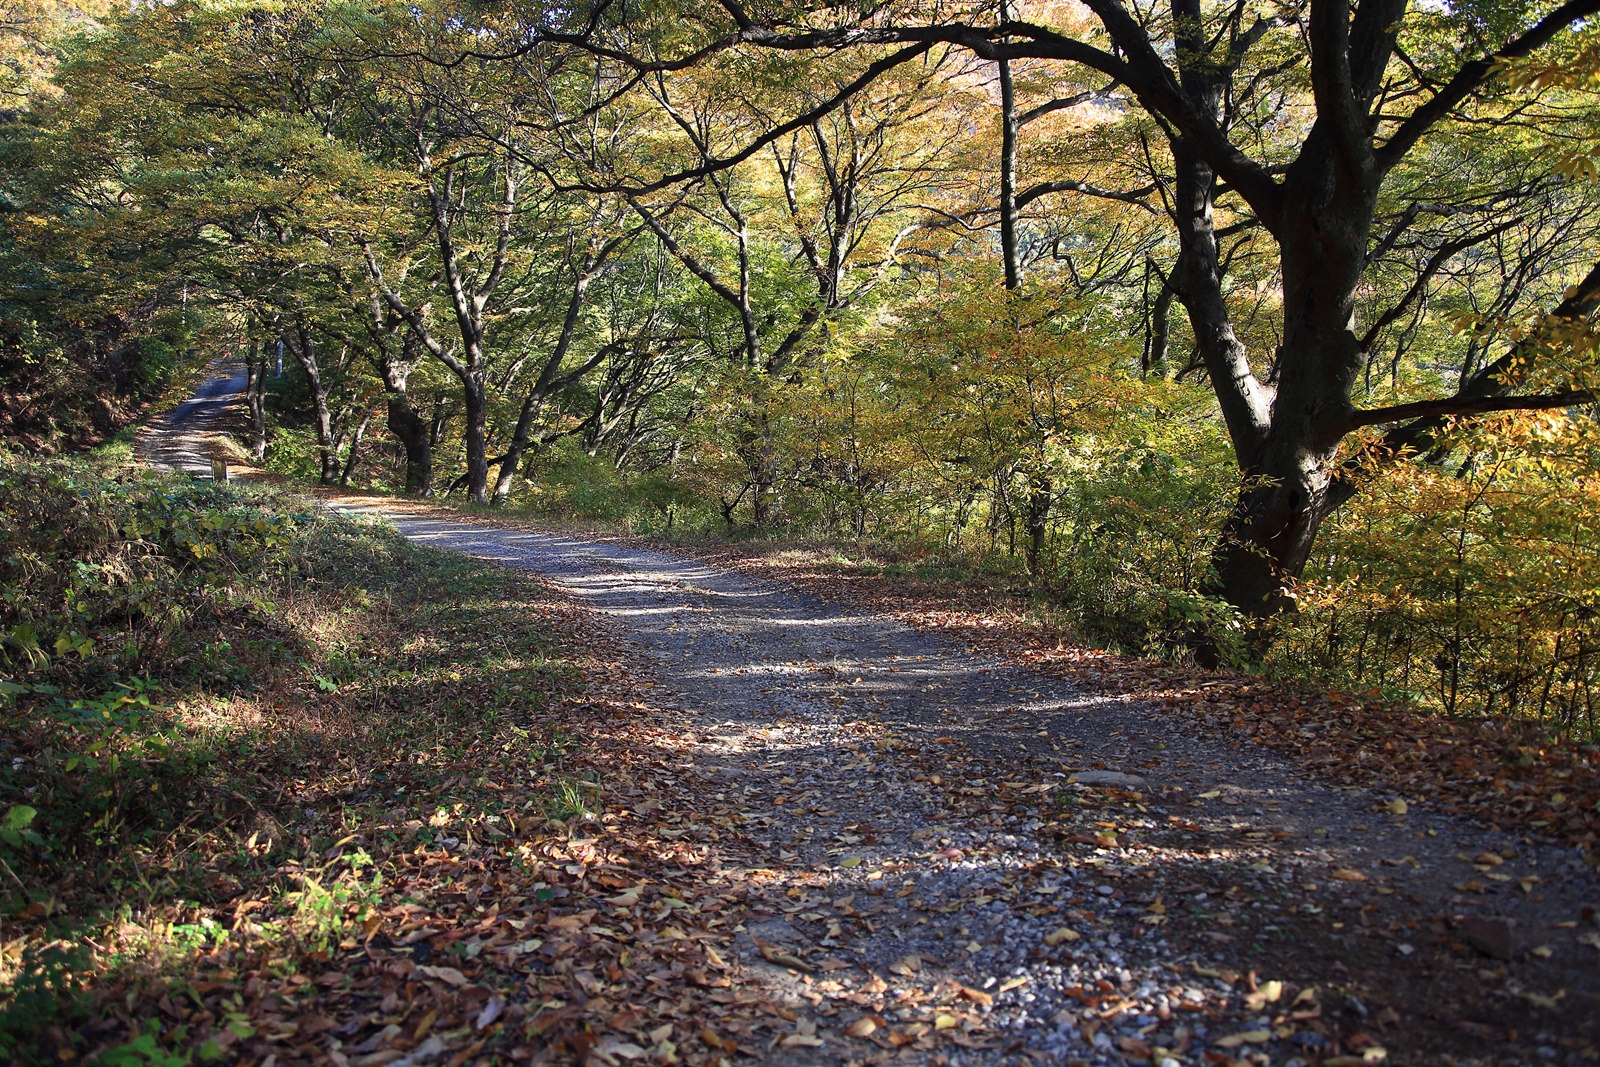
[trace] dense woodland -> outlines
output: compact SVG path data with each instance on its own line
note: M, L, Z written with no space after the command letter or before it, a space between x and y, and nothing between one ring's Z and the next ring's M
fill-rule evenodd
M248 365L250 426L242 443L262 467L297 478L620 524L633 531L839 540L1013 576L1095 643L1282 671L1463 715L1533 717L1578 740L1594 740L1600 664L1600 468L1593 313L1600 300L1600 190L1596 183L1600 3L1209 2L599 3L560 7L385 2L149 3L114 12L35 1L6 7L0 263L0 420L18 449L69 450L105 437L178 375L223 356Z

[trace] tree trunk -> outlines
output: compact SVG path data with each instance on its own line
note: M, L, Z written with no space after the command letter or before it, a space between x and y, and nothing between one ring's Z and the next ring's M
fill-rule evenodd
M487 411L488 405L484 383L472 375L462 381L466 423L464 430L467 468L465 479L469 501L480 505L488 503Z
M1249 464L1240 464L1248 480L1219 540L1214 563L1222 596L1251 616L1265 617L1294 607L1284 586L1301 575L1322 522L1339 501L1330 490L1338 445L1351 426L1351 395L1364 361L1354 323L1354 298L1363 265L1371 209L1364 204L1342 212L1337 202L1301 217L1282 242L1285 329L1279 364L1296 367L1296 373L1282 375L1274 397L1271 429Z
M1041 575L1041 561L1045 544L1049 517L1053 500L1053 483L1047 475L1035 474L1029 480L1029 495L1025 516L1027 539L1025 547L1025 561L1028 572L1036 578Z
M777 463L769 414L763 409L758 418L758 425L750 445L747 460L752 493L752 521L756 529L764 529L771 521L774 490L777 479Z
M1002 109L1002 142L1000 180L1000 222L1005 288L1010 291L1020 290L1022 274L1015 195L1017 170L1017 143L1019 127L1015 106L1014 86L1009 60L1000 60L998 64Z
M773 489L775 481L774 463L770 455L760 455L751 469L752 485L752 514L754 526L758 529L766 528L771 519Z
M340 472L333 417L327 401L327 388L322 377L316 353L315 341L307 328L302 325L296 327L297 338L296 355L308 379L312 398L320 456L320 485L331 486L337 484Z
M404 489L407 495L426 497L432 496L432 461L430 437L427 423L410 405L408 396L403 392L399 394L390 393L387 399L387 427L401 444L405 454L406 467Z
M408 334L401 359L392 359L386 347L379 368L385 384L387 413L387 428L401 444L406 458L405 491L407 495L426 497L432 495L432 446L428 422L411 407L408 391L409 374L415 365L417 340Z
M348 487L352 475L359 462L360 448L369 424L379 405L375 401L368 409L352 435L349 453L339 477L338 483L340 487Z
M542 405L531 394L524 402L513 435L501 460L493 494L493 504L502 506L508 501L517 472L528 449L532 443L531 431L535 416Z
M1227 316L1210 219L1214 177L1187 152L1179 153L1180 197L1184 270L1180 289L1228 425L1243 478L1240 494L1219 538L1213 557L1215 576L1209 588L1251 617L1265 618L1294 608L1286 586L1303 572L1321 523L1339 502L1330 490L1339 443L1351 427L1351 397L1365 362L1355 324L1355 296L1361 280L1375 202L1373 190L1334 184L1334 161L1314 134L1286 178L1284 219L1277 237L1283 274L1284 333L1271 385L1258 383Z
M1142 371L1147 376L1153 374L1163 378L1168 376L1171 310L1174 292L1169 280L1154 269L1153 264L1150 271L1160 280L1160 287L1154 299L1150 304Z
M266 446L266 426L264 392L267 369L267 360L264 346L257 342L252 344L247 360L247 382L246 395L251 427L251 457L256 464L264 462Z

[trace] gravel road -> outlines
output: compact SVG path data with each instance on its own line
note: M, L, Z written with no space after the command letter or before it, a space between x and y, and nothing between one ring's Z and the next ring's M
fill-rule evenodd
M401 508L383 512L409 539L536 572L611 621L635 653L634 676L657 684L651 695L695 716L684 774L753 811L749 864L797 872L767 910L750 916L744 954L799 1009L826 984L813 1032L826 1044L773 1056L806 1063L859 1061L863 1049L838 1033L874 977L931 996L965 987L992 1040L987 1047L948 1049L949 1063L1187 1058L1218 1037L1283 1035L1242 1045L1280 1061L1324 1052L1339 1032L1297 1028L1281 1006L1255 1001L1229 970L1291 981L1294 988L1345 989L1343 1027L1414 1055L1516 1018L1529 1055L1550 1061L1576 1033L1564 1003L1597 1005L1593 949L1568 924L1598 895L1580 856L1423 811L1390 814L1393 797L1320 785L1256 746L1192 737L1157 711L1111 694L1083 692L882 618L852 613L758 578L627 545L418 515ZM1069 848L1045 830L1061 808L1084 801L1087 829L1115 824L1116 846ZM1510 917L1515 960L1495 959L1464 945L1463 919ZM762 948L821 957L853 966L819 982L762 959ZM1144 778L1121 790L1070 783L1073 773L1103 768ZM1118 999L1087 1010L1084 989L1114 990ZM927 1014L921 993L902 1008L902 1022ZM1538 1005L1567 988L1546 1020ZM1488 999L1464 1004L1461 983ZM1519 1058L1507 1045L1494 1062Z
M212 457L220 434L236 415L235 406L243 399L247 377L243 364L220 364L194 395L165 416L156 420L139 436L135 448L140 460L157 469L185 472L210 478Z

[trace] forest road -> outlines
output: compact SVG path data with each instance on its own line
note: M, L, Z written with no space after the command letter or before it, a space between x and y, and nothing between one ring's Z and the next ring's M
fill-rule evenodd
M766 1063L1155 1063L1332 1061L1364 1062L1587 1062L1600 1018L1600 958L1582 913L1600 894L1581 854L1412 806L1390 815L1392 796L1323 783L1248 740L1202 736L1161 709L1029 671L886 618L855 612L753 576L622 542L459 518L441 509L370 497L343 497L337 510L391 523L409 539L532 572L597 613L634 657L627 667L646 700L692 716L674 773L707 793L735 799L749 819L713 865L777 871L768 907L744 914L739 953L797 1029L762 1053ZM866 1003L883 1006L877 1041L844 1033ZM763 958L778 953L809 962L814 974ZM1137 775L1091 785L1095 770Z
M241 402L246 388L247 374L243 362L214 363L211 373L192 396L166 415L155 420L136 440L135 454L150 467L209 478L211 474L211 461L222 441L220 437L236 414L235 406Z

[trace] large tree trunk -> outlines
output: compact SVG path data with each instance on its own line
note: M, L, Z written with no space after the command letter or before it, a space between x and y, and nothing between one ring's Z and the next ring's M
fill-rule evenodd
M409 375L415 365L417 341L413 335L407 335L401 359L390 358L387 349L380 363L380 372L385 382L388 429L402 445L406 459L405 490L407 495L426 497L432 494L432 455L431 438L427 421L414 410L409 401L408 384Z
M1339 443L1352 427L1351 397L1365 362L1355 324L1355 295L1360 284L1375 206L1374 186L1333 180L1335 161L1314 133L1284 182L1284 217L1278 234L1284 293L1284 335L1271 385L1261 385L1251 373L1243 346L1234 336L1223 299L1209 210L1215 182L1208 168L1179 151L1180 174L1189 169L1189 218L1185 224L1183 296L1227 420L1243 479L1240 494L1220 536L1213 557L1215 576L1212 589L1248 615L1263 619L1294 607L1287 587L1305 568L1321 523L1338 503L1331 487Z
M411 407L407 394L390 393L387 399L387 427L401 444L405 454L406 468L404 490L407 495L427 497L432 495L432 454L428 423Z
M466 424L464 430L467 469L465 479L469 501L476 504L488 504L488 482L487 431L488 402L484 383L472 375L462 381Z

